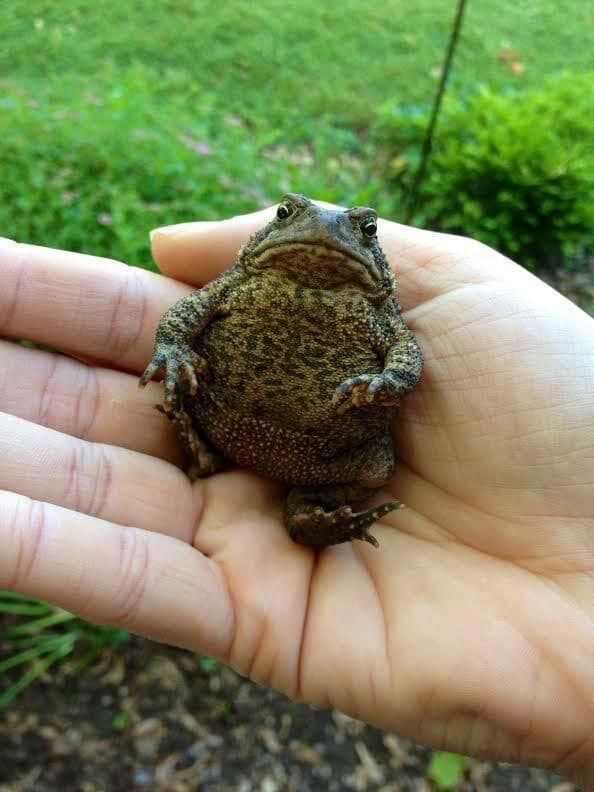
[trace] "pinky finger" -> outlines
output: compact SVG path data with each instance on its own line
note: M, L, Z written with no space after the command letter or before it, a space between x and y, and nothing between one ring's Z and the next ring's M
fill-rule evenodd
M232 642L234 621L232 605L222 573L215 563L184 542L158 533L119 525L5 491L0 492L0 589L12 590L52 602L92 622L117 626L159 641L206 653L224 659Z

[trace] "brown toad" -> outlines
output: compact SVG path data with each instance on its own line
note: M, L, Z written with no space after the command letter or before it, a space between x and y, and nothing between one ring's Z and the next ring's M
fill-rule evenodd
M374 521L400 505L392 501L358 513L352 510L386 483L395 469L390 423L401 397L414 387L421 373L422 355L414 336L405 325L393 296L396 283L376 238L377 216L373 209L357 207L343 211L319 207L303 196L287 193L278 207L276 218L244 245L234 266L217 279L173 306L164 316L157 331L155 353L140 381L143 386L155 373L165 377L165 395L162 409L174 423L191 461L190 476L210 475L232 462L290 485L284 508L285 524L293 540L319 548L357 538L378 546L369 529Z

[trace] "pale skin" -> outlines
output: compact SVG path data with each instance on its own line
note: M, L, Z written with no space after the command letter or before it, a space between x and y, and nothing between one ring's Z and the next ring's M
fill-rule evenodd
M400 279L399 299L424 351L425 367L419 387L404 401L393 433L401 462L385 493L407 504L373 527L381 549L359 542L330 547L318 554L289 540L281 521L281 487L237 469L192 483L177 466L182 459L171 425L152 406L161 400L162 386L155 382L139 391L138 377L151 358L156 324L172 303L231 264L241 242L271 218L273 209L217 223L191 223L155 232L152 250L163 276L88 256L0 241L0 335L36 341L66 353L59 355L0 342L0 587L47 599L94 622L114 624L157 640L216 656L240 671L299 700L337 708L377 726L441 748L492 759L552 767L590 789L594 782L594 321L522 268L478 243L382 222L378 238Z

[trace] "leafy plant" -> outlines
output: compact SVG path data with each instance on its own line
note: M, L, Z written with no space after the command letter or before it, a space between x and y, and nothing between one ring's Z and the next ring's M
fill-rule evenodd
M15 618L16 624L6 628L0 636L0 648L5 656L0 662L0 675L6 678L8 686L0 692L0 710L6 708L13 699L52 667L69 659L74 660L74 671L80 670L94 660L104 647L115 648L128 639L128 634L120 629L92 625L57 607L12 592L0 592L0 614ZM17 671L18 676L13 681L9 678Z
M426 177L420 188L417 221L429 227L475 237L530 266L552 266L579 256L592 242L594 223L594 119L591 109L594 99L594 74L578 76L567 74L546 80L540 89L500 95L484 87L464 101L445 100L443 114L439 121ZM426 113L387 106L380 111L374 135L383 147L394 206L403 204L418 159L420 142L426 122Z
M433 753L427 769L427 777L432 780L440 792L447 792L454 789L462 778L468 763L467 757L456 754L442 751L438 751Z

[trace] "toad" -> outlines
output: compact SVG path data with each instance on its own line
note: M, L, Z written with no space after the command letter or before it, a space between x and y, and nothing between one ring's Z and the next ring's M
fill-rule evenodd
M422 357L416 338L404 323L394 293L396 282L377 240L377 215L373 209L358 207L345 210L322 208L300 194L286 194L277 208L276 217L241 248L236 263L217 279L175 304L164 316L157 329L154 355L139 382L143 387L154 375L164 379L164 397L160 409L173 421L189 459L188 473L193 477L208 476L233 463L285 483L289 489L284 505L284 522L292 540L318 548L357 539L379 546L370 529L374 522L400 505L396 500L356 511L392 477L395 461L390 425L401 398L415 386L421 373Z

